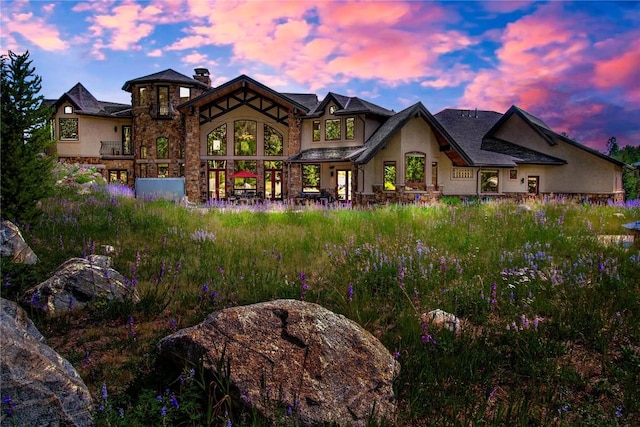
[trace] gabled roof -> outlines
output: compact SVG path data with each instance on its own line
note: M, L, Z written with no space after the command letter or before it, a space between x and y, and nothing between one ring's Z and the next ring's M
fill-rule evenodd
M130 93L133 85L148 83L166 83L183 84L191 86L199 86L206 89L210 89L208 85L178 72L172 69L169 69L127 81L123 86L122 89Z
M566 143L581 149L619 166L628 167L625 163L611 157L563 135L556 133L539 118L514 105L486 132L487 138L491 136L514 114L520 117L528 126L542 137L549 145L553 146L559 143Z
M100 101L95 98L81 83L77 83L74 87L64 94L57 100L51 104L56 109L66 102L70 102L74 107L76 114L90 115L108 117L131 117L131 106L127 104Z
M460 148L470 159L469 165L476 166L513 167L517 164L514 158L508 155L482 150L482 140L487 131L499 120L502 115L498 112L478 110L446 109L434 115L438 121L458 144Z
M180 105L178 109L184 110L190 107L199 107L211 102L214 99L223 97L234 92L240 88L249 85L257 92L279 102L280 104L293 107L298 109L305 113L309 111L309 107L300 102L300 98L293 96L282 94L243 74L230 81L222 85L212 89ZM306 101L308 95L304 95Z
M323 115L327 105L332 101L338 106L334 114L337 115L362 114L370 114L385 117L390 117L396 114L392 111L357 97L350 97L331 92L329 92L325 97L308 116L313 116L315 117Z
M325 162L349 161L348 155L361 147L336 147L334 148L315 148L304 150L290 157L287 161L293 163Z
M353 162L362 164L370 161L391 139L410 119L417 117L422 117L430 126L436 135L441 150L450 157L455 164L469 164L471 159L461 150L458 144L427 109L424 106L420 101L387 119L366 142L362 148L356 151L349 157Z

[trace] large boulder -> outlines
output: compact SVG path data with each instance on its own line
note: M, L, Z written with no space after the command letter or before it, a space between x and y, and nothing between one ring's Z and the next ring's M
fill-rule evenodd
M161 340L159 344L159 363L171 368L181 368L187 362L195 365L201 359L206 374L215 375L220 361L230 363L230 381L245 403L249 402L262 415L272 419L283 408L288 408L297 420L297 425L308 426L326 423L336 423L340 425L365 426L370 419L395 421L396 403L392 385L400 369L399 364L378 339L354 322L315 304L294 300L277 300L246 306L229 308L213 313L203 322L193 327L181 330Z
M83 381L71 364L46 344L43 337L22 309L13 302L0 298L0 317L1 377L3 404L3 410L0 416L0 426L87 426L92 425L91 409L92 405L91 395Z
M25 241L18 227L10 221L4 220L0 228L0 255L3 257L7 257L11 256L14 263L29 264L33 264L37 263L38 259L36 255Z
M80 258L71 258L61 265L50 278L38 285L27 290L22 297L23 302L50 315L85 307L90 302L97 299L106 299L110 301L128 298L137 303L140 299L136 288L131 286L124 276L111 267L111 258L106 256L92 255L88 259Z

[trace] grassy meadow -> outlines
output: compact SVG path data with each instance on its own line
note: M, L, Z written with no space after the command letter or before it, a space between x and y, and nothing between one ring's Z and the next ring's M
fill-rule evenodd
M431 206L388 206L369 210L311 207L299 211L285 206L249 209L226 207L192 209L164 201L142 200L116 195L103 189L81 196L65 189L43 205L45 213L39 224L21 225L25 239L40 258L39 265L26 267L2 262L3 297L15 300L21 291L46 279L65 259L103 252L103 245L113 245L113 266L138 288L142 300L139 304L96 302L90 308L47 320L30 309L33 320L52 346L74 365L95 397L97 426L174 425L270 425L240 406L225 391L225 379L206 380L196 371L158 375L154 368L154 348L159 339L179 329L200 323L212 310L282 298L306 299L348 317L374 334L397 357L402 370L394 385L399 406L398 425L415 426L565 426L640 426L640 251L599 242L598 235L625 234L621 224L640 218L640 205L600 206L555 202L530 204L530 211L509 203L443 203ZM420 314L438 308L454 314L465 322L460 336L422 323ZM296 425L295 411L284 407L277 425Z

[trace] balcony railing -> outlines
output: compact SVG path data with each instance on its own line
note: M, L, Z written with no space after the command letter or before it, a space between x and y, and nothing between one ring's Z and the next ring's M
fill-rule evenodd
M131 149L131 145L120 141L101 141L100 156L132 156L133 154Z

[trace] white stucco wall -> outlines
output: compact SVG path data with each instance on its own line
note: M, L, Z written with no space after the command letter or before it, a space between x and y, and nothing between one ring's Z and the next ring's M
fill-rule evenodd
M550 166L540 170L540 192L571 193L611 193L620 189L620 184L616 177L621 171L620 167L585 150L560 140L556 145L550 145L518 116L514 114L507 121L496 133L497 137L519 144L540 152L565 160L567 164L559 166Z

